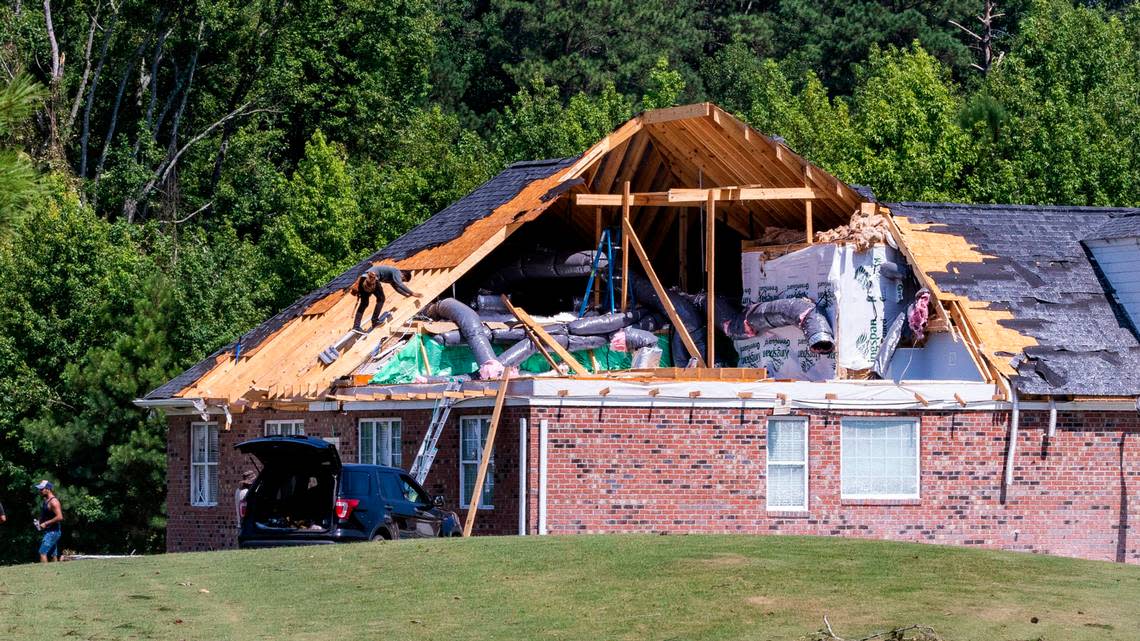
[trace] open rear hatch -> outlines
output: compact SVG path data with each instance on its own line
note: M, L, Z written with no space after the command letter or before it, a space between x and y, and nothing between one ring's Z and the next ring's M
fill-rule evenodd
M243 442L234 447L239 451L257 458L261 466L260 474L246 497L247 513L246 524L251 526L260 534L293 534L301 532L325 533L335 524L335 501L341 462L335 445L318 438L293 436L271 436Z

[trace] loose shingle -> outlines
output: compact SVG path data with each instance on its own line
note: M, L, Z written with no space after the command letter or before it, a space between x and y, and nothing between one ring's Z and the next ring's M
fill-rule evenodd
M947 271L928 274L945 291L977 301L987 301L992 309L1008 310L1014 318L1000 323L1036 339L1040 344L1015 357L1018 390L1026 394L1125 396L1140 395L1140 343L1106 289L1080 241L1084 239L1125 232L1140 224L1140 209L1005 205L966 205L942 203L890 203L891 212L918 224L934 225L929 231L960 236L981 254L995 257L980 263L948 263Z

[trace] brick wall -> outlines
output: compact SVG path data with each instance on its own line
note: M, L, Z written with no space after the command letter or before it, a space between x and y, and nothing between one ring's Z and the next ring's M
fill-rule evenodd
M1037 552L1140 563L1140 541L1130 535L1130 521L1140 509L1140 422L1133 412L1060 412L1055 438L1045 438L1046 412L1023 412L1013 487L1004 503L1001 489L1008 436L1008 412L924 412L920 418L920 499L903 501L843 501L840 496L840 417L896 413L809 411L809 510L805 513L766 511L766 410L679 408L506 408L500 424L495 457L493 510L480 510L476 534L511 534L517 531L519 418L530 418L528 458L528 532L538 529L539 425L545 419L549 428L548 529L551 533L646 532L725 532L833 535L940 543ZM247 463L231 449L236 442L262 434L265 419L303 418L308 435L340 437L342 460L356 462L358 419L399 417L403 424L403 463L410 467L431 414L430 410L298 413L258 411L235 416L232 431L220 433L219 506L207 508L189 506L189 417L170 418L167 549L174 551L231 547L237 542L232 493ZM457 410L440 442L440 451L426 484L428 491L446 495L449 507L459 512L459 416L489 414L489 409Z
M290 412L259 410L235 415L229 432L219 430L218 505L209 507L190 506L190 423L200 421L198 417L170 416L167 446L168 470L167 505L167 551L183 551L227 548L236 546L237 526L233 495L244 471L254 467L247 458L233 449L234 444L263 435L265 420L303 419L307 436L339 437L341 461L349 463L358 461L358 420L365 418L399 418L402 422L402 459L405 468L411 467L431 416L431 410L328 412ZM517 452L519 418L526 416L526 409L505 408L498 431L495 464L490 473L494 482L493 509L479 510L474 530L478 534L507 534L517 532L518 461ZM447 508L455 511L464 519L467 511L459 509L459 421L462 416L489 415L491 409L463 410L455 408L439 443L439 452L425 484L428 492L445 495Z
M809 510L805 513L766 511L766 414L764 410L612 408L534 408L532 418L536 433L540 420L549 421L548 528L551 533L642 532L727 532L829 535L939 543L1037 552L1094 559L1140 562L1140 541L1129 535L1129 522L1140 505L1140 424L1133 412L1060 413L1055 438L1045 438L1046 412L1023 412L1013 487L1004 504L1001 489L1008 438L1008 412L928 412L920 414L920 499L899 501L843 501L840 496L840 416L884 415L864 412L809 412ZM529 472L537 485L538 455L537 435L531 443ZM529 520L532 531L537 531L537 495L532 489Z

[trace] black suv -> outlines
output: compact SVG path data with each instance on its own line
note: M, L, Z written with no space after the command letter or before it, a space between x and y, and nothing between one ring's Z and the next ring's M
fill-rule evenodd
M241 505L242 523L238 539L239 547L248 548L444 536L458 536L462 531L455 513L443 510L443 496L429 497L422 487L402 469L372 465L342 464L335 445L318 438L298 436L269 436L240 443L234 447L241 452L256 457L261 464L259 473Z

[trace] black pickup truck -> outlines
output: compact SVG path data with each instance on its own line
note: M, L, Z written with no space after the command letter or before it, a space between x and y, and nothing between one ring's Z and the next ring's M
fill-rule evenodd
M238 539L239 547L250 548L461 535L461 528L456 513L443 509L443 496L430 497L420 485L401 469L374 465L342 464L335 445L318 438L298 436L269 436L243 442L235 446L240 452L255 457L260 464L259 474L240 505L242 520Z

